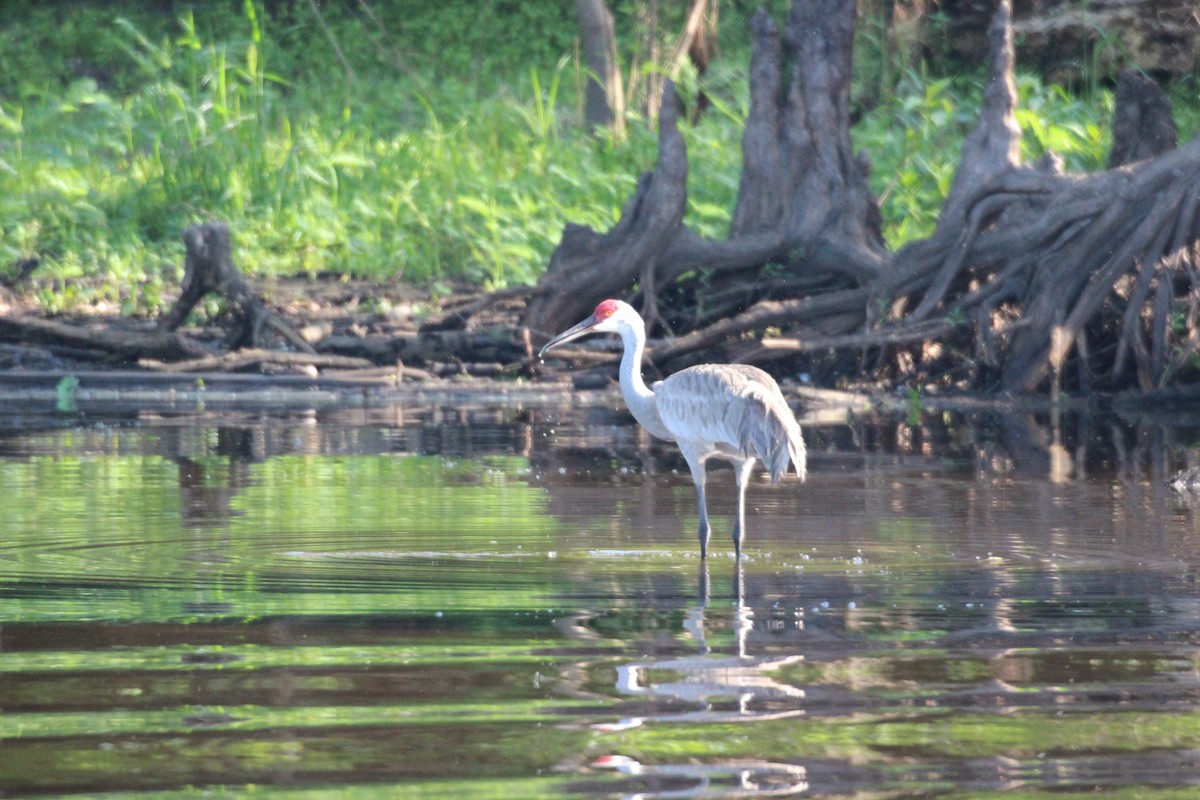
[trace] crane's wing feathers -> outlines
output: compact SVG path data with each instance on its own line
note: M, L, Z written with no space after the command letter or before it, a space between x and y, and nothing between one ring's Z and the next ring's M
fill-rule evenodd
M701 365L683 370L654 385L655 404L662 423L677 440L712 444L719 453L752 455L763 462L775 482L785 474L790 460L802 480L806 472L806 452L801 430L774 379L764 371L748 365Z

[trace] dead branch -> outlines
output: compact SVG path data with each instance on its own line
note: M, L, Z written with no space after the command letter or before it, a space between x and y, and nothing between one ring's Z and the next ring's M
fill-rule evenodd
M469 299L460 299L452 303L443 304L443 313L428 319L420 325L419 332L423 333L466 329L472 317L482 311L502 301L517 298L528 298L534 291L534 287L526 286L517 286L494 291L481 296Z
M139 359L139 366L161 372L184 372L241 371L260 368L267 365L294 367L305 367L353 370L371 368L376 365L372 362L361 358L245 348L238 351L191 360L167 363L150 359Z

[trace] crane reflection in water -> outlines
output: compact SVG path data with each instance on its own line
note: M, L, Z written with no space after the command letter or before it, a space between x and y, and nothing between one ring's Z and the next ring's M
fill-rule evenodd
M682 627L697 647L694 654L617 665L615 687L620 696L647 702L658 710L591 724L595 731L614 732L656 723L695 723L702 724L775 720L805 715L805 690L773 679L772 673L803 660L803 654L754 655L747 652L747 638L754 628L754 610L745 602L745 581L741 560L736 560L733 581L733 608L730 624L734 639L729 654L716 654L707 632L711 619L708 563L701 561L696 604L687 611ZM627 756L613 753L592 760L590 767L618 772L637 784L640 789L629 797L759 797L791 795L808 790L807 771L803 765L744 758L725 762L644 764ZM563 629L585 638L595 638L586 618L576 617Z

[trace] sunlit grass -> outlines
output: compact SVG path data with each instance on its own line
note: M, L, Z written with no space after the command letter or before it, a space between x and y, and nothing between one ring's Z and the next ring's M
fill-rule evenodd
M567 221L605 229L614 223L641 173L655 165L656 133L635 115L624 138L585 137L578 113L582 69L571 57L520 72L509 88L480 97L451 75L423 81L360 76L356 83L316 78L274 38L287 38L247 2L237 37L207 41L190 14L177 21L174 35L156 40L128 21L116 30L125 69L141 76L125 94L102 89L93 78L81 77L63 87L0 100L0 270L37 255L40 299L51 310L107 299L129 314L160 311L165 288L178 283L182 269L181 229L200 220L225 219L236 233L235 256L243 269L258 276L334 273L431 285L457 279L488 288L534 283L545 267ZM873 160L872 187L881 198L885 237L892 248L931 233L954 174L962 138L975 125L981 76L946 77L913 68L886 73L877 100L854 129L854 145ZM704 235L724 238L735 201L741 161L740 142L748 95L744 49L731 48L708 78L714 108L696 124L682 123L690 154L688 224ZM1084 98L1024 76L1019 81L1025 159L1054 150L1074 171L1101 167L1107 152L1111 93L1097 88Z
M922 71L910 70L901 77L894 92L862 119L854 131L854 146L865 151L873 161L872 187L881 201L885 238L893 248L931 234L954 179L964 138L977 126L982 87L978 76L936 78ZM1048 85L1030 75L1017 76L1018 105L1016 116L1022 133L1021 159L1030 163L1050 151L1062 157L1067 171L1092 171L1104 168L1111 145L1112 92L1100 89L1086 97L1075 96L1056 85Z

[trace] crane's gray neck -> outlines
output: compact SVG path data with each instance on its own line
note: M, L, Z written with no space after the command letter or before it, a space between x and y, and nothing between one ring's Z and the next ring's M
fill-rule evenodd
M645 384L641 372L645 341L644 327L635 328L632 324L620 327L620 333L624 346L620 369L620 386L628 408L638 422L653 435L660 438L670 438L670 434L663 425L657 411L654 392ZM636 322L641 327L641 320Z

